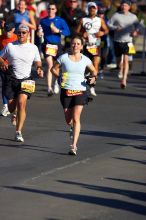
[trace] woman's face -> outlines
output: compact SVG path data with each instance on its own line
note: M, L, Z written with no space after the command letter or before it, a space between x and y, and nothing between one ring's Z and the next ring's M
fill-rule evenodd
M26 8L26 5L25 1L20 1L18 5L18 8L20 12L24 12Z
M80 52L83 48L83 46L81 40L77 38L74 38L71 43L71 47L72 51L78 53L76 52Z

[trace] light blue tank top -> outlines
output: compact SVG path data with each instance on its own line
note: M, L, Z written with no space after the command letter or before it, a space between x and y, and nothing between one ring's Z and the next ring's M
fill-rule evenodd
M15 30L16 32L18 29L19 25L20 25L22 20L24 19L26 22L30 22L29 15L29 13L27 9L24 13L20 13L20 12L21 11L17 10L14 15Z

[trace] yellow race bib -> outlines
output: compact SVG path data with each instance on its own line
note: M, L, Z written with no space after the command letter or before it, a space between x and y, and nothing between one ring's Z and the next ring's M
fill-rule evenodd
M130 54L135 54L136 52L135 48L133 44L134 43L128 43L129 53Z
M21 82L21 90L28 93L34 93L35 91L35 81L31 80L23 80L25 81Z
M86 48L89 53L93 55L98 55L99 53L99 48L95 45L91 45L93 46L87 46Z
M46 55L49 55L55 57L57 54L58 50L58 46L57 45L47 44L46 47Z

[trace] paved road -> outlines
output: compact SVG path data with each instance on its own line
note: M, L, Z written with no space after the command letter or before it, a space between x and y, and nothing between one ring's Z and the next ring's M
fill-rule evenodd
M0 117L0 220L95 220L121 220L125 219L140 220L144 220L146 215L146 174L145 170L146 164L146 101L146 77L135 74L130 76L128 86L126 90L121 90L119 86L119 82L116 76L116 72L107 72L103 81L99 80L96 86L98 95L91 104L85 107L82 117L82 129L78 149L78 155L74 157L67 155L68 147L70 143L68 129L64 122L63 112L59 102L59 96L48 98L46 92L46 84L44 79L37 81L37 90L29 102L27 110L28 114L24 129L25 144L17 143L13 140L14 134L14 128L10 122L10 118ZM135 65L135 72L140 68L139 61Z

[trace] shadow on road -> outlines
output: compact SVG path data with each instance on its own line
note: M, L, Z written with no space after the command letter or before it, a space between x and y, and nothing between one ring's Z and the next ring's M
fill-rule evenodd
M2 186L6 189L21 191L28 193L34 193L43 195L48 196L70 200L97 205L98 205L111 208L123 210L142 215L146 215L146 206L145 206L131 202L123 201L118 199L108 198L103 198L95 196L93 196L71 193L65 193L50 191L43 190L31 188L15 186ZM113 193L115 193L119 195L127 196L136 200L145 201L146 201L146 193L139 192L137 191L125 190L108 187L104 187L80 183L69 181L60 181L61 183L68 184L78 185L79 186L84 187L90 190L94 190L102 192Z

